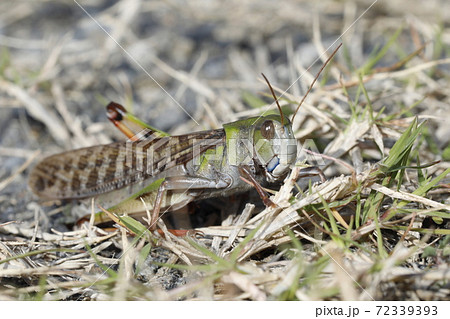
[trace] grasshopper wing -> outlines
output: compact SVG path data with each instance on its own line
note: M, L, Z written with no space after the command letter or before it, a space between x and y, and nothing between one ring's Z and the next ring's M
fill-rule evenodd
M66 152L48 157L36 165L30 175L29 185L33 192L42 198L51 199L80 199L110 192L145 180L154 177L168 169L179 165L183 165L205 151L218 145L223 145L225 138L225 133L223 129L219 129L176 136L150 138L144 141L130 142L118 142L105 145L94 146Z

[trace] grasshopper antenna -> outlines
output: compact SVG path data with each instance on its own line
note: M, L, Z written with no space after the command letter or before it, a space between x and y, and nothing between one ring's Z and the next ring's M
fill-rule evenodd
M272 94L274 98L278 108L280 112L281 118L281 125L284 126L284 115L282 111L282 109L279 103L275 93L269 81L263 73L261 73L263 77L267 83Z
M342 45L342 43L340 43L330 56L325 62L322 66L321 68L314 79L305 95L303 97L296 109L292 118L292 124L294 121L294 119L300 107L312 89L316 81L325 67L334 56L340 48Z

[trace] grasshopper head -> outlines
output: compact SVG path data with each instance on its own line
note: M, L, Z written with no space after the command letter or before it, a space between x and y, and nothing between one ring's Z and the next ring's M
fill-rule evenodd
M255 159L265 170L267 181L272 182L278 180L287 174L291 165L295 163L297 152L297 144L292 129L291 124L288 118L283 116L283 121L280 115L271 115L259 118L255 124L255 128L253 132L253 140Z

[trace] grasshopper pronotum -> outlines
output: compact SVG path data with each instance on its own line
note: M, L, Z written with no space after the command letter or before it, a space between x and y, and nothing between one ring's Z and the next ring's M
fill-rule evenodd
M47 157L35 166L30 176L29 184L34 193L43 198L52 199L79 199L98 196L102 206L106 206L111 213L116 214L141 212L150 209L151 213L151 225L154 225L162 209L176 210L195 200L228 195L243 192L255 187L266 205L273 205L261 185L262 183L279 181L285 178L296 159L297 147L290 120L283 114L273 89L268 83L281 114L248 118L223 125L222 129L197 132L176 136L170 136L141 122L117 103L111 102L107 107L109 119L129 137L128 141L95 146L65 152ZM339 48L338 46L325 64L332 58Z

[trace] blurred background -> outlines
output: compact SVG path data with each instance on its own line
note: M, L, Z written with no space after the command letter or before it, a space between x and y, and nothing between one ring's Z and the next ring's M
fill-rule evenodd
M300 99L325 59L338 42L345 43L336 60L350 73L341 72L343 79L365 64L390 41L395 42L376 66L380 68L391 66L426 44L420 54L424 62L448 57L450 38L450 1L403 1L331 1L271 1L265 0L221 1L67 0L36 0L32 1L1 1L0 7L0 220L11 220L22 214L33 216L33 210L28 205L32 195L26 186L27 173L36 160L60 151L124 139L106 119L105 106L110 100L122 103L145 121L173 134L215 128L238 118L262 113L255 107L261 100L271 102L259 93L269 93L259 74L264 73L274 86ZM419 87L415 81L385 79L366 83L369 93L380 98L376 108L418 103L415 115L434 115L430 125L434 128L433 143L439 151L448 146L450 132L443 120L449 116L448 64L442 63L435 67L447 74L438 81L429 80L427 88ZM326 134L326 125L312 126L303 136ZM420 102L426 96L433 97L433 105ZM309 125L300 122L296 124L296 132ZM317 106L327 96L308 102Z

